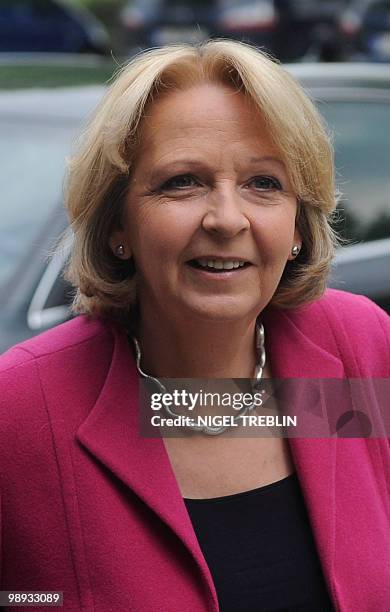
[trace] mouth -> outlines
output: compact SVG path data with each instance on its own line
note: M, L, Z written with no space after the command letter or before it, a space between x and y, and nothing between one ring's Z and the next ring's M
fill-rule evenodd
M242 259L231 259L213 258L202 258L189 260L187 264L193 268L212 273L219 273L217 274L225 273L238 272L252 265L250 262Z

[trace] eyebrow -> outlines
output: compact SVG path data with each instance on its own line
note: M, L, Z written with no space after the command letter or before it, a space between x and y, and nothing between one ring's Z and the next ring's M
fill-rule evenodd
M200 168L207 168L207 162L200 160L184 158L182 159L173 160L160 166L156 166L151 170L150 178L154 180L158 179L167 173L174 172L176 167L185 166L189 168L199 169ZM253 157L249 158L249 163L252 164L266 162L272 162L278 164L283 169L285 169L285 165L282 160L274 156L263 156L261 157Z
M265 161L269 161L274 162L285 168L285 164L284 163L280 158L272 156L264 156L262 157L253 157L249 159L250 163L260 163Z

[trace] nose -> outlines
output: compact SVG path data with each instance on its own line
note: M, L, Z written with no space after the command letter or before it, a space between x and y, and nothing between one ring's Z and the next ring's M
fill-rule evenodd
M216 190L210 194L207 200L207 210L202 220L202 228L208 232L216 233L225 238L233 237L245 230L249 229L250 225L249 219L245 215L238 195L233 188Z

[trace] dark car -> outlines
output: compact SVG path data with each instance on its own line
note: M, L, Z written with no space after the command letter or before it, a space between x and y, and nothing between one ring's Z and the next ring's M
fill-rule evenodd
M0 127L5 136L0 142L2 177L2 201L0 239L0 351L14 343L39 332L68 318L72 292L61 276L69 245L50 259L49 255L58 237L66 229L67 221L61 203L61 181L65 165L64 158L82 121L103 93L103 87L63 88L57 90L4 92L0 96ZM335 287L367 295L390 312L390 175L388 170L390 154L390 67L382 65L334 64L301 64L288 66L314 98L333 132L336 152L337 180L344 195L341 201L338 229L352 244L339 250L330 283Z
M327 61L339 59L340 48L337 32L337 17L345 2L344 0L225 0L220 4L219 29L221 35L246 41L266 49L283 62L289 62L298 60L308 54Z
M362 58L378 62L386 62L390 61L390 0L353 0L340 15L338 21L338 28L340 32L340 38L343 42L344 51L344 55L353 58Z
M191 2L187 0L130 0L120 14L120 20L126 34L128 48L146 48L168 44L188 42L192 43L199 42L217 34L216 28L218 9L218 0L198 0Z
M382 61L386 62L390 61L390 0L380 0L372 3L367 10L362 21L362 26L360 36L360 45L363 51L367 53L370 58L375 61Z
M0 52L64 52L81 53L86 52L104 54L108 53L110 48L108 33L100 22L88 11L73 7L69 3L61 2L61 0L0 0Z
M319 57L326 55L326 59L335 59L339 51L336 22L338 13L344 4L343 0L254 0L130 0L121 12L121 23L126 33L127 43L130 48L146 48L165 44L183 42L198 42L210 37L224 37L242 40L262 47L283 61L295 61L309 52Z

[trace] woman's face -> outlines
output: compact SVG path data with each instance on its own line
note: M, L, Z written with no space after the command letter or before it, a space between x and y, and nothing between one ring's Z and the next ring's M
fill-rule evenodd
M254 318L270 301L277 287L293 245L302 243L295 226L297 203L286 170L261 118L242 94L219 85L203 84L181 92L169 93L152 105L141 127L141 144L134 164L124 211L123 230L115 232L110 245L125 244L125 257L133 256L138 274L138 292L142 314L163 317L198 317L211 320L233 320Z

